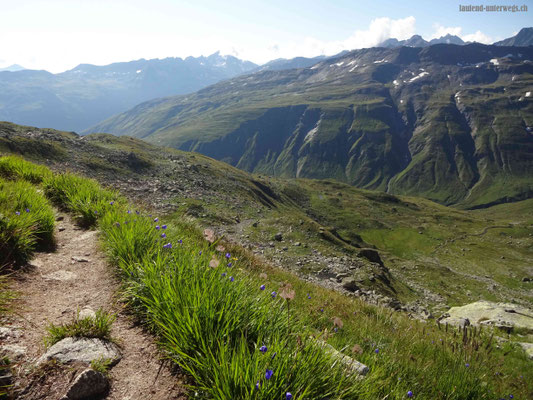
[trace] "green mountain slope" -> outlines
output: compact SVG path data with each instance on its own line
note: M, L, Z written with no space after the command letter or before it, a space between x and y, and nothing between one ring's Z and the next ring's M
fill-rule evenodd
M421 195L444 204L455 204L468 208L527 198L533 191L533 97L525 95L533 85L533 49L472 44L464 46L440 44L424 48L365 49L352 52L305 69L261 72L223 82L186 96L165 98L141 104L129 111L111 118L88 130L143 138L154 143L202 153L248 171L286 177L333 178L362 188L382 190L397 194Z

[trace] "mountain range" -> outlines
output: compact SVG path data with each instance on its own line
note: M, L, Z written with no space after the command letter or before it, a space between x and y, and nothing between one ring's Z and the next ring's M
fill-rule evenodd
M167 58L116 63L104 66L82 64L71 70L61 73L53 74L46 71L28 70L20 70L10 67L8 71L0 72L0 119L14 122L74 131L80 131L112 115L126 110L141 102L155 98L192 92L221 80L233 77L256 68L256 64L233 57L215 53L207 57Z
M363 188L381 190L396 194L419 195L446 204L455 204L465 207L481 207L501 202L530 197L533 192L533 98L528 88L533 87L533 49L501 46L439 44L421 48L407 47L362 49L320 62L309 68L259 72L224 81L189 95L158 99L143 103L92 128L86 132L105 132L138 137L153 143L201 153L251 172L287 177L312 178L332 178Z

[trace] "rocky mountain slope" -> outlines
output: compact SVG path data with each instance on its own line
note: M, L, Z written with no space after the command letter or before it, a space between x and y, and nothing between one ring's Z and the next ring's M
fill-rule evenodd
M389 195L381 192L362 190L335 181L273 178L253 175L202 155L155 146L134 138L97 134L81 137L74 134L2 123L0 127L0 154L20 154L29 159L44 163L59 171L72 170L94 178L127 194L130 198L158 211L190 218L230 240L248 248L258 257L295 273L302 278L367 300L427 317L430 312L440 313L449 305L460 305L477 300L531 302L533 227L533 200L492 207L486 210L460 211L419 198Z
M321 62L309 68L260 72L223 82L189 95L149 101L100 123L88 131L134 136L154 143L202 153L247 171L285 177L316 178L334 178L361 188L381 190L396 194L419 195L446 204L454 204L469 208L528 198L533 192L533 49L472 44L463 46L440 44L424 48L374 48L354 51L334 59Z
M503 40L498 42L495 42L494 45L501 46L533 46L533 28L523 28L514 36Z
M256 68L255 64L229 56L224 56L216 53L206 57L171 58L147 60L144 59L101 66L82 64L71 70L57 74L41 71L29 70L0 72L0 119L14 122L67 130L80 131L112 115L126 110L139 103L153 98L192 92L224 79L230 78Z

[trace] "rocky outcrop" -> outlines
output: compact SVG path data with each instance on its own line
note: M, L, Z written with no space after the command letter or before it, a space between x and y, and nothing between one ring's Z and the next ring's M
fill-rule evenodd
M81 400L90 399L104 395L109 389L109 382L106 376L100 372L95 371L91 369L86 369L77 376L65 395L61 400Z
M497 303L485 301L480 301L473 303L458 307L452 307L440 322L456 325L465 325L465 320L468 320L471 325L490 325L505 330L511 330L514 328L520 328L527 329L533 332L533 311L524 307L515 304L507 303Z

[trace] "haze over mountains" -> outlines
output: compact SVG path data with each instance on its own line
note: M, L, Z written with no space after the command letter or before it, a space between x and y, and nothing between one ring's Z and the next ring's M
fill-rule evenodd
M80 131L112 115L123 111L139 103L153 98L192 92L214 83L250 71L258 66L253 63L217 53L205 57L170 58L148 60L144 59L101 66L82 64L71 70L57 74L52 74L46 71L26 70L4 72L0 72L0 119L17 123L68 130Z

